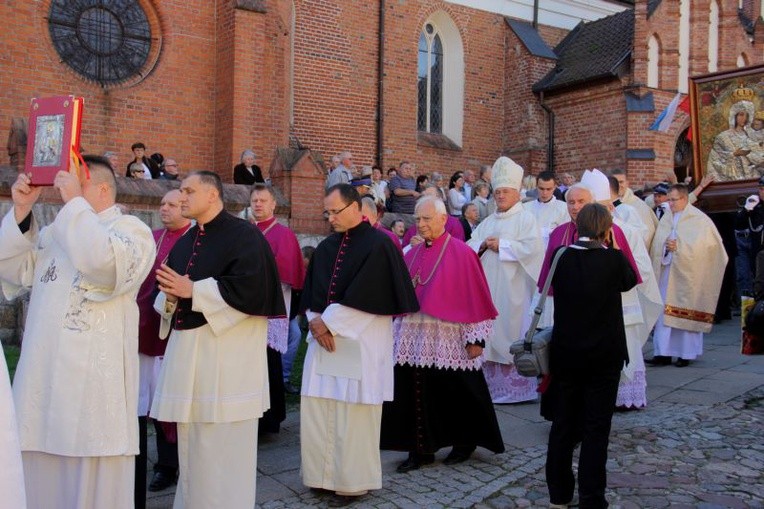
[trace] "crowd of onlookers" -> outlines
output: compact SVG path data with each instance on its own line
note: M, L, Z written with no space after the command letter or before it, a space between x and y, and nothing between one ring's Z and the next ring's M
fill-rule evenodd
M448 213L459 220L465 231L465 240L469 239L471 230L497 209L491 193L491 165L482 165L477 172L471 169L453 171L451 175L440 171L422 172L417 170L416 165L409 161L402 161L397 167L393 166L384 171L379 165L355 166L351 152L345 151L328 159L325 170L327 174L326 189L339 183L348 183L356 187L361 196L370 196L377 205L380 221L385 212L401 214L413 214L416 201L430 187L445 202ZM565 191L578 181L572 173L566 172L558 174L545 171L537 175L528 174L523 179L520 192L523 203L539 198L539 180L554 184L553 194L556 199L564 201ZM663 180L656 183L647 183L633 191L634 195L644 201L660 218L668 208L668 193L671 185L678 182L674 172L668 172ZM406 226L404 220L396 219L386 226L403 242ZM712 182L709 177L699 183L692 197L693 201ZM687 178L683 183L691 185L693 179ZM237 168L243 168L245 161L243 153L242 162ZM254 166L254 174L259 175L259 168ZM252 158L248 165L254 165Z
M136 142L131 147L133 157L127 165L125 177L130 178L149 180L177 180L184 176L176 159L164 156L159 151L148 156L145 144L141 142ZM233 168L233 179L235 184L251 185L257 183L265 183L261 169L255 162L256 156L253 150L247 149L241 153L240 163ZM103 154L110 162L115 169L121 167L117 152L109 151Z
M131 147L133 157L126 166L125 177L130 178L149 180L155 179L164 180L176 180L181 176L178 162L173 158L165 158L159 151L148 156L145 144L141 142L136 142ZM109 151L103 154L115 169L119 167L119 158L117 152Z

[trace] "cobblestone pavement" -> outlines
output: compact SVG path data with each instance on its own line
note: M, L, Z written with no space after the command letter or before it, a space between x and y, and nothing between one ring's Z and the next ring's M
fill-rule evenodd
M615 414L609 450L607 496L613 508L764 508L764 356L748 357L739 354L739 329L734 322L726 322L706 336L705 355L685 369L668 366L648 369L648 409ZM406 454L383 452L383 489L371 493L351 504L357 508L395 508L446 507L478 509L548 507L549 502L544 477L544 465L549 424L538 416L538 404L496 406L508 452L496 455L480 449L471 460L456 466L444 466L440 461L408 474L396 474L395 467ZM258 507L265 509L315 507L327 507L333 496L315 494L304 487L299 479L299 413L296 409L290 412L280 435L266 437L260 445L258 463ZM172 489L150 497L149 508L171 507ZM436 457L441 461L449 451L443 450ZM651 347L648 343L645 350L650 357Z

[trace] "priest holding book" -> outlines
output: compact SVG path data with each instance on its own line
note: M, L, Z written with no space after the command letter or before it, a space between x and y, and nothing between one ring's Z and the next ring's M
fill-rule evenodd
M41 230L31 211L43 188L30 185L30 177L22 172L12 186L13 207L0 223L0 277L5 296L11 298L31 290L22 351L13 386L19 428L28 508L74 507L106 507L122 509L133 508L134 457L138 452L138 308L135 297L155 258L155 245L150 228L134 216L123 215L115 204L116 182L111 164L102 157L86 156L80 174L58 171L53 182L64 203L52 223Z

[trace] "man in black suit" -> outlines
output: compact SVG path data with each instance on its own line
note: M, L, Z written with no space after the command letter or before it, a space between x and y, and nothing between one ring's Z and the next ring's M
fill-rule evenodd
M458 219L464 230L465 242L470 240L472 232L479 222L479 214L477 206L473 202L469 202L462 206L462 214Z

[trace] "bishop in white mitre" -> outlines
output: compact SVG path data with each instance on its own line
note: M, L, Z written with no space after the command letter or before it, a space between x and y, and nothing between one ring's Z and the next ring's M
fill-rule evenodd
M520 376L517 372L509 348L511 343L523 336L530 325L531 304L544 255L544 245L534 216L523 208L520 198L520 192L523 169L508 157L500 157L493 166L492 179L496 211L481 222L473 232L468 245L478 253L488 281L493 301L499 313L484 350L485 363L483 368L493 403L512 403L533 400L537 397L537 379Z

